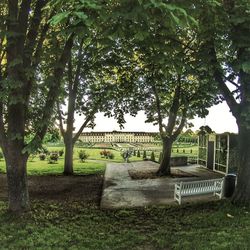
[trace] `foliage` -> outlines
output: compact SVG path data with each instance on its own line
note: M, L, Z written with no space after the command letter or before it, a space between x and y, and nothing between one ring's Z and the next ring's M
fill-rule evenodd
M125 162L128 162L129 160L129 158L131 158L133 154L133 151L129 150L124 150L126 151L122 151L121 154L122 157Z
M59 157L58 152L50 152L47 158L48 159L48 163L50 164L54 164L57 163Z
M86 152L85 150L81 150L78 152L78 156L81 162L85 162L85 161L89 156Z
M44 137L43 142L44 144L51 143L55 143L60 141L61 139L60 133L59 129L55 128L51 126L52 127L49 127L47 132Z
M103 157L107 159L114 159L115 158L114 154L110 151L106 150L104 150L100 152L101 157Z
M59 156L62 157L64 153L64 150L62 149L61 148L58 152Z
M42 161L44 161L46 158L46 154L44 153L40 153L39 155L39 159Z
M150 160L154 162L157 161L155 159L155 155L153 150L151 154Z
M36 156L35 152L34 154L33 152L31 155L30 153L29 160L31 162L32 162Z
M137 153L137 157L140 158L141 157L140 154L140 150L138 150Z

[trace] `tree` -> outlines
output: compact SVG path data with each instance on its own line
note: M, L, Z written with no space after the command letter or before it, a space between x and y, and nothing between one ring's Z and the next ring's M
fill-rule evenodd
M170 161L171 149L173 142L187 123L187 119L192 117L198 112L200 116L204 116L207 112L206 108L212 104L215 98L209 93L215 89L208 81L212 79L200 66L200 62L197 56L197 47L201 46L196 38L196 33L188 28L190 24L197 25L192 16L187 13L187 3L176 2L169 4L164 1L150 1L148 4L142 1L133 8L133 14L128 17L130 11L129 7L118 3L117 8L123 8L127 10L120 16L118 21L121 26L116 33L122 34L127 40L121 39L119 41L127 50L130 55L130 62L125 65L131 65L130 72L133 72L132 76L127 74L125 78L118 79L123 83L128 82L130 91L128 95L138 93L137 98L132 97L129 106L129 110L134 114L139 110L145 110L149 121L159 125L160 134L163 141L163 159L158 174L161 175L166 175L170 174ZM168 117L167 125L163 122ZM200 84L200 81L205 81L204 85ZM134 18L132 24L130 17ZM131 34L126 34L128 29ZM124 32L124 26L128 28ZM125 56L127 62L129 56Z
M196 10L200 9L198 18L200 22L199 37L203 44L203 48L200 53L206 68L212 73L224 99L227 103L231 111L237 122L239 134L238 140L239 148L239 164L237 178L237 184L235 192L232 199L234 203L250 204L250 184L249 180L250 176L250 130L249 126L250 102L250 60L250 40L249 36L250 28L250 18L249 14L250 8L250 2L246 0L233 1L235 0L227 0L208 5L200 4Z
M188 125L187 119L191 119L196 115L203 117L208 113L207 108L213 104L216 98L213 94L216 92L216 88L211 84L212 78L202 69L200 60L197 54L200 44L196 38L195 33L190 31L188 28L181 30L177 27L175 31L165 32L166 27L158 25L152 28L153 33L141 42L137 42L135 48L139 70L133 74L137 76L137 83L133 82L134 93L138 88L141 94L140 101L140 107L144 109L147 116L147 122L151 122L158 124L160 134L163 144L163 156L158 173L160 175L170 175L170 160L173 142L177 139L184 126Z
M15 0L1 2L1 22L1 42L0 53L1 57L0 90L0 144L6 160L9 200L9 210L13 212L21 212L29 209L29 200L26 165L29 154L40 146L50 123L50 119L53 114L55 103L59 94L61 81L65 66L68 60L75 36L79 27L87 22L88 18L81 15L73 8L65 15L56 14L57 10L64 6L62 1L55 2L47 0L39 0L35 1L25 0L21 1ZM26 140L26 135L34 133L34 137L28 142ZM77 4L78 8L86 10L86 6ZM73 2L68 2L67 7ZM73 3L71 7L75 7ZM88 8L92 8L93 4Z
M89 35L75 44L71 51L71 56L68 62L64 88L64 94L61 102L64 103L66 98L67 102L67 112L62 112L62 105L58 104L59 124L60 130L64 140L65 148L64 174L69 175L73 174L73 149L75 144L85 127L93 127L95 115L98 111L104 111L107 103L110 98L110 91L112 91L112 85L102 81L102 72L101 67L104 67L104 61L99 58L98 64L96 61L96 54L100 55L103 48L99 43L95 46L94 41L90 39ZM76 133L74 133L74 127L75 115L76 113L84 117L82 124ZM63 123L66 123L66 127L64 127ZM98 50L96 46L98 46Z

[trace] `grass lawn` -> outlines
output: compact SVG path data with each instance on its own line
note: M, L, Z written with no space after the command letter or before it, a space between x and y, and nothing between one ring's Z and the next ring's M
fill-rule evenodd
M250 249L250 208L234 207L226 200L200 204L188 204L180 206L167 206L135 209L103 210L99 208L102 185L102 178L105 167L105 162L91 162L81 163L75 158L75 172L83 175L73 176L48 176L62 173L63 157L59 160L58 164L49 164L36 158L28 164L28 170L30 183L29 187L31 200L31 211L19 217L14 217L6 212L7 206L6 175L0 173L0 213L0 249L81 249L95 249L99 250L106 249L115 249L119 250L126 249L154 249L158 250L163 249L217 249ZM4 162L0 161L0 171L4 171ZM97 155L97 150L92 156Z
M245 208L239 208L231 206L228 202L223 201L203 204L156 208L147 208L128 210L106 211L100 210L96 205L79 202L64 203L60 202L45 202L37 200L32 203L32 211L19 218L10 217L6 212L6 204L0 201L0 230L1 242L0 249L111 249L203 249L249 249L250 245L250 211Z
M80 174L87 173L89 174L99 172L104 172L105 168L105 162L124 162L120 151L107 149L114 154L114 159L108 159L101 157L100 152L104 149L88 148L79 148L75 147L74 152L74 169L76 174ZM58 162L55 164L48 164L47 160L41 161L37 156L31 161L30 159L28 162L28 175L40 175L57 174L61 174L63 171L63 157L65 156L59 158ZM195 156L197 151L197 146L185 148L180 146L177 153L175 147L173 150L172 156L184 155L187 156ZM78 157L78 152L84 149L89 156L85 163L80 163ZM141 161L143 156L143 150L141 150L141 157L132 156L130 159L131 162L136 161ZM5 164L4 160L0 160L0 172L4 173L6 172L5 168ZM64 148L62 147L48 147L48 151L58 151ZM147 150L147 156L150 160L152 150ZM154 153L157 161L159 157L159 152ZM194 153L190 154L190 149L192 149ZM186 150L183 154L183 149ZM98 162L92 162L96 160Z
M100 154L101 149L81 148L74 148L74 170L75 174L87 174L100 173L104 173L106 164L106 162L124 162L120 152L115 150L109 150L115 155L114 159L110 159L102 158ZM53 164L48 164L48 160L41 161L37 155L36 157L31 160L31 157L28 161L27 166L27 171L29 175L45 175L62 174L63 170L64 160L64 156L60 157L57 163ZM78 156L78 152L84 149L89 156L87 160L83 163L79 161ZM5 161L1 159L0 164L0 173L6 173L5 165ZM58 151L64 148L61 147L47 147L50 152L54 151ZM143 158L134 157L134 156L129 159L132 161L139 161Z
M27 167L27 171L28 175L59 175L63 173L64 158L59 158L58 162L54 164L48 164L47 160L42 161L37 157L35 157L32 161L28 161ZM87 161L83 163L81 163L78 159L74 159L74 173L77 174L89 174L104 173L106 165L106 163L101 162L97 162ZM0 161L0 173L5 173L6 171L5 163L2 159L2 161Z

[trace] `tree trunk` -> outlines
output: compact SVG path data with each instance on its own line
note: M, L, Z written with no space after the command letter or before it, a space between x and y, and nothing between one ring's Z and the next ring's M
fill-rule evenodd
M27 177L27 171L26 167L28 156L22 154L22 151L18 148L13 146L9 146L8 152L5 156L6 160L6 166L8 186L8 190L9 210L12 212L17 213L21 213L30 209L29 200L28 186Z
M249 126L246 121L241 121L238 127L239 129L239 136L238 140L239 146L239 166L237 176L237 184L236 189L232 198L232 202L235 204L249 205L250 203L250 149L250 130Z
M171 174L170 162L171 158L171 154L173 141L171 139L165 138L163 140L163 156L162 160L160 164L160 166L157 172L157 175L162 176L170 176Z
M73 175L74 171L73 170L73 149L74 145L73 142L72 135L66 135L67 139L66 137L64 141L65 145L65 150L64 167L64 175Z

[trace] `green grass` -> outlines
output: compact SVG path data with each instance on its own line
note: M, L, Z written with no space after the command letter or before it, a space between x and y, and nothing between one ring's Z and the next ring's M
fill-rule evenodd
M75 174L91 174L102 173L105 171L105 167L107 162L124 162L124 161L119 151L109 150L115 155L114 159L110 159L102 158L100 154L101 149L81 148L74 148L74 170ZM57 163L53 164L48 164L48 160L41 161L37 155L35 158L28 160L27 167L27 171L28 175L55 175L62 174L63 170L64 160L64 156L60 157ZM83 163L79 161L78 156L78 152L84 149L89 156L87 160ZM1 159L0 164L0 173L6 173L5 161ZM48 147L48 151L58 151L64 148L61 147ZM129 159L133 161L138 161L143 159L141 158L133 157Z
M47 160L42 161L37 157L35 157L32 161L28 161L27 167L27 171L28 175L59 175L63 173L63 168L64 162L63 158L60 158L57 163L53 164L48 164ZM83 163L82 164L79 160L75 159L74 162L74 173L77 174L91 174L104 173L106 164L101 162L93 162L87 161ZM0 173L5 173L6 171L5 162L1 160L0 165Z
M108 159L101 157L100 152L103 149L87 148L77 148L77 146L74 150L74 170L76 174L85 174L100 173L104 172L105 168L106 162L124 162L120 151L113 150L109 150L115 155L114 159ZM61 174L63 171L63 157L60 157L56 164L48 164L47 160L42 161L36 156L33 160L29 159L27 166L27 171L29 175L46 175ZM192 156L193 154L188 153L192 148L194 155L195 154L197 147L191 147L186 148L180 146L178 149L180 153L176 153L176 148L174 148L173 156L181 155ZM78 157L78 152L84 149L89 156L85 163L80 163ZM136 161L142 161L143 151L141 151L141 157L132 156L130 159L131 162ZM4 160L0 160L0 172L4 173L6 172ZM62 147L48 147L48 151L58 151L64 148ZM150 160L151 151L147 149L147 156ZM154 153L157 161L159 157L159 152ZM186 153L183 155L183 149L186 149Z
M110 211L100 210L94 205L77 202L71 203L47 203L40 201L35 201L32 205L32 211L18 218L14 218L6 213L6 204L0 201L0 232L1 240L0 249L112 249L158 249L196 249L200 250L213 249L229 249L233 250L238 249L249 249L250 245L250 209L234 207L226 201L192 205L155 208L150 208Z

